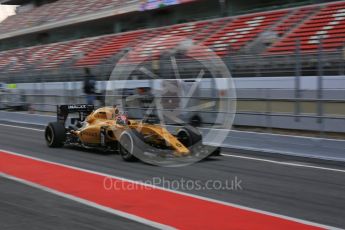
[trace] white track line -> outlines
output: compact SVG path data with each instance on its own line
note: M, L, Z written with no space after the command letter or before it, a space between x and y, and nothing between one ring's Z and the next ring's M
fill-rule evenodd
M15 128L17 128L29 130L41 132L45 131L43 129L39 129L27 127L12 125L4 124L0 124L0 126Z
M32 116L47 117L54 117L54 118L57 116L45 114L33 113L17 112L9 112L3 111L3 113L12 114L18 114L28 116Z
M156 186L149 184L128 179L108 174L85 169L59 163L53 162L38 158L17 153L5 150L0 149L0 152L3 152L14 155L47 163L60 166L98 175L123 181L153 188L177 194L194 198L202 200L220 204L249 211L258 213L275 217L287 220L296 222L307 225L328 229L334 229L338 230L338 228L317 223L296 218L284 215L274 213L257 209L244 206L228 202L218 200L189 193L173 190L162 187Z
M2 173L0 173L0 177L2 177L21 183L44 191L53 194L79 203L107 212L127 219L146 225L159 229L175 229L173 227L155 222L138 216L134 215L118 210L106 207L90 201L65 193L43 186L40 185L20 178L14 177L10 175Z
M339 139L334 139L318 137L314 137L310 136L311 137L303 136L295 136L286 134L268 133L263 133L251 131L245 131L235 130L231 130L231 132L236 133L245 133L257 135L268 136L266 135L281 137L287 137L291 138L292 137L296 137L302 139L309 139L317 141L321 141L323 140L339 142L345 142L345 140Z
M338 172L345 173L345 170L332 168L318 166L308 165L304 164L287 162L271 160L260 158L243 156L239 155L227 154L222 154L222 156L229 157L244 159L249 160L260 161L275 164L283 165L287 166L300 167L316 169L323 170Z

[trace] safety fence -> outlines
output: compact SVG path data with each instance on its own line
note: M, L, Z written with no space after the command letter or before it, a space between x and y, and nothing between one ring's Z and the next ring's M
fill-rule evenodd
M124 111L127 111L132 118L141 119L151 114L164 113L173 111L178 120L187 123L195 122L199 126L221 128L221 124L217 124L214 120L221 121L226 119L224 118L234 117L234 125L244 127L254 128L259 127L269 132L273 129L284 129L319 132L322 136L325 132L344 133L345 129L345 91L342 89L324 90L321 98L318 97L318 92L314 90L304 90L300 98L294 98L295 93L293 90L271 89L238 89L236 93L238 97L214 97L198 95L189 97L185 96L169 96L155 95L101 94L95 95L95 102L96 106L111 105L120 105ZM51 94L49 90L39 93L2 93L0 96L0 108L5 109L23 109L28 110L34 113L44 112L55 113L57 105L66 104L86 104L86 98L79 89L62 91L56 94ZM169 123L175 122L173 118L169 118L164 121ZM235 107L229 106L232 102Z

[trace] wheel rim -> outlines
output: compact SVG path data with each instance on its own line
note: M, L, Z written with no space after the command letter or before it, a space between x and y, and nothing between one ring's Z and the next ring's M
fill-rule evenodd
M121 139L121 155L125 157L128 157L132 155L131 151L132 147L132 143L131 140L128 135L124 135Z
M48 144L51 144L53 140L54 136L54 134L52 128L49 126L46 131L45 138L46 136L46 142L47 140Z

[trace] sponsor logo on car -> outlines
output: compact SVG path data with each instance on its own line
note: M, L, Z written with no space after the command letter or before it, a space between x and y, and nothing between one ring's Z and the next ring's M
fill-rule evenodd
M68 109L86 109L87 107L87 105L70 105L69 104Z

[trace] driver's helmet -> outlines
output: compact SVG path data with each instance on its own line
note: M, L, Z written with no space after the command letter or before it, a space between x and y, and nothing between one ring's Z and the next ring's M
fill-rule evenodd
M116 123L120 125L127 125L128 123L128 116L126 114L123 114L116 116Z

